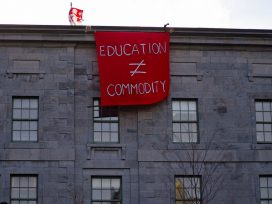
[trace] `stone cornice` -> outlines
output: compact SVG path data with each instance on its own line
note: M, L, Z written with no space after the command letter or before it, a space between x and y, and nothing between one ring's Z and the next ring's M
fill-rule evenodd
M94 43L94 31L114 31L118 32L122 31L141 32L165 32L163 27L129 27L107 26L94 26L90 27L82 26L73 26L51 25L0 25L0 42L43 42L78 43ZM272 46L272 30L246 29L233 29L211 28L172 28L170 44L209 45L235 45L268 46Z

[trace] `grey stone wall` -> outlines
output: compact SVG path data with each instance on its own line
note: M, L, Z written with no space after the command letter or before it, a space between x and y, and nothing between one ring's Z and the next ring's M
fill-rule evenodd
M211 37L200 34L195 36L183 36L179 33L171 35L170 67L171 71L171 91L168 99L157 104L145 106L120 107L120 144L94 144L92 137L92 103L94 97L99 97L99 79L93 34L88 35L80 30L75 34L64 30L64 36L57 35L58 29L45 33L38 27L39 33L0 34L0 41L0 185L0 201L10 201L10 174L38 174L38 204L86 204L91 202L91 176L122 176L122 200L124 204L175 204L175 176L185 174L182 163L189 164L184 154L193 148L188 144L173 144L172 139L171 98L197 99L199 119L199 142L194 148L198 151L205 151L209 145L208 154L205 162L209 164L218 164L217 175L222 175L224 179L219 192L211 204L249 204L260 203L259 175L272 175L272 144L257 144L255 132L255 116L254 99L272 99L272 61L271 38L266 39L258 37L240 36ZM12 109L12 96L39 96L39 141L35 143L16 143L11 141Z

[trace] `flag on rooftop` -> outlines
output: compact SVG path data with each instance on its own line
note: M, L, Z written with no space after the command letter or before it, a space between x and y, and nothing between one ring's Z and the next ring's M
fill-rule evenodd
M69 13L69 17L68 15L69 19L70 25L81 25L81 24L83 20L83 10L76 8L72 7L72 3L71 2L71 7Z

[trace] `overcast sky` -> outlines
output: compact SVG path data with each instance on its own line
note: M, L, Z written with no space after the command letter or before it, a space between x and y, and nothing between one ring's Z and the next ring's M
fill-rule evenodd
M83 16L84 20L83 25L124 26L148 26L161 27L168 22L173 27L195 27L218 28L242 28L265 29L272 29L272 0L72 0L73 6L84 10ZM71 0L0 0L1 5L0 20L0 24L31 24L54 25L69 25L68 14Z

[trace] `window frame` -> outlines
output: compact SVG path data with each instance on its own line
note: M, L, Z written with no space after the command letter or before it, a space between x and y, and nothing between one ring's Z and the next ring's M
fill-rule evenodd
M93 98L92 105L93 109L92 112L93 124L92 122L93 132L92 130L93 135L92 142L96 144L119 144L120 142L120 125L119 108L117 111L117 116L102 117L100 116L101 106L99 105L100 103L100 99L98 98ZM108 138L110 139L108 140L103 141L103 133L107 133L109 134ZM107 131L103 131L103 124L109 126L109 130ZM100 133L100 140L96 140L95 137L96 132ZM113 124L117 125L117 129L118 130L114 131L111 129ZM101 130L96 130L95 124L100 124L101 128ZM117 140L113 140L113 134L117 134ZM96 113L98 113L98 116L96 116ZM98 105L94 103L96 103L97 101Z
M13 96L12 99L12 111L11 118L12 116L11 133L11 142L26 143L37 143L39 140L39 108L40 106L39 101L39 97L37 96ZM37 109L33 109L33 110L37 110L37 119L32 119L29 117L28 119L24 119L20 118L21 119L15 119L14 116L14 102L16 99L20 99L21 101L25 99L29 100L29 101L34 99L37 100ZM37 131L36 129L37 136L36 140L30 140L30 135L28 140L22 140L21 133L22 129L18 130L19 132L20 130L20 140L15 140L14 137L13 133L14 131L14 122L32 122L32 121L37 123ZM27 130L29 133L29 135L31 130L29 126L29 129ZM23 110L22 106L20 109L21 110ZM28 110L31 110L29 106Z
M200 175L176 175L174 179L175 189L175 204L178 202L184 202L188 203L187 202L191 204L202 204L202 176ZM176 182L178 178L187 179L198 179L199 186L198 187L199 191L199 195L200 197L196 199L198 200L190 199L177 199L177 184ZM188 191L188 189L187 191L185 187L185 192Z
M271 187L269 187L268 180L270 178L271 178L271 182L272 182L272 175L259 175L259 188L260 198L260 202L265 201L272 201L272 193L270 198L269 196L269 190L270 188L272 189L272 183L271 186ZM262 198L262 194L261 192L262 188L265 189L267 189L268 197L269 198ZM263 187L261 185L261 178L265 178L267 179L267 183L266 181L267 186Z
M255 99L254 101L255 119L255 132L256 140L257 144L271 144L272 142L272 100L268 99ZM257 118L257 114L258 112L265 113L265 112L269 112L270 114L271 121L270 122L264 121L264 119L263 117L263 121L258 121ZM270 111L266 111L265 111L263 107L263 103L268 103L266 102L270 103ZM258 103L262 103L262 110L260 111L258 110L257 112L256 104ZM270 133L271 137L271 139L266 141L265 138L265 134L266 132ZM263 140L259 140L258 133L259 132L260 132L264 135L262 135ZM265 131L265 125L270 125L270 131ZM258 131L257 125L262 125L262 131ZM262 116L264 116L263 114Z
M106 175L108 176L92 176L91 179L91 203L97 203L95 202L101 203L108 202L106 203L110 202L110 203L112 202L120 204L124 203L122 202L123 198L122 200L123 195L122 190L122 177L120 176L110 176ZM108 190L112 191L112 188L108 189L110 188L103 189L102 186L102 180L105 179L118 179L120 183L119 182L120 186L119 190L120 194L119 193L120 198L119 200L115 200L109 199L111 200L103 199L102 198L102 190ZM101 179L101 188L99 189L94 189L93 186L93 179ZM100 190L101 192L101 200L95 199L93 199L93 190Z
M199 143L200 138L199 137L199 116L198 109L199 111L198 104L198 99L194 98L172 98L171 103L171 108L172 126L172 142L175 144L194 144ZM187 110L186 108L186 111L188 115L188 120L181 120L183 119L178 120L174 120L174 114L173 116L174 111L177 111L177 110L174 110L173 107L173 102L177 102L180 104L181 102L185 102L189 104L190 102L194 102L195 104L195 109L196 107L195 113L196 119L194 120L189 120L189 112L190 114L189 105ZM175 141L174 137L175 131L174 133L174 125L175 123L180 125L180 130L182 124L188 124L188 132L175 132L177 133L188 133L189 136L189 140L187 141L183 141L182 138L181 134L180 137L179 141ZM195 124L196 132L190 132L189 124ZM192 137L191 134L196 134L196 140L193 140L193 142L190 138ZM180 108L178 111L181 112L183 111Z
M39 183L38 175L36 174L11 174L10 177L10 203L12 204L12 201L20 201L18 202L25 201L34 201L38 204L38 181ZM36 179L36 184L35 188L36 192L36 196L35 200L34 198L12 198L12 192L14 191L12 191L15 187L12 186L12 179L16 177L20 178L19 179L23 177L28 177L28 185L29 186L23 188L28 188L27 189L29 194L29 188L30 190L29 183L29 178L31 178L31 177ZM24 187L22 187L20 186L16 188L18 188L19 189ZM20 194L20 189L19 191L19 196ZM34 188L33 186L32 188Z

